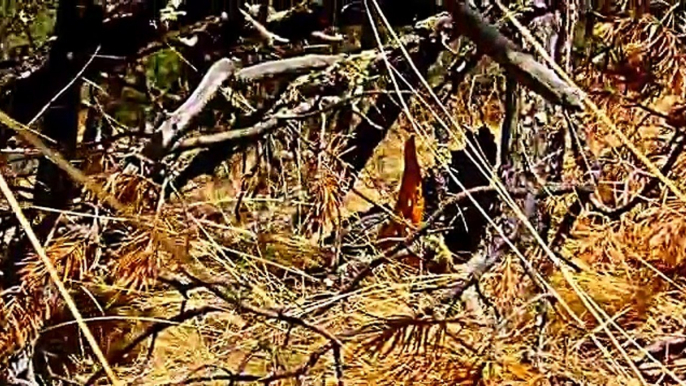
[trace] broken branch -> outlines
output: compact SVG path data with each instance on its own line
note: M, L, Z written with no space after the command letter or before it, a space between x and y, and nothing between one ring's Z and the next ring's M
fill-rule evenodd
M301 73L326 67L342 59L344 55L324 55L311 54L293 58L265 62L236 71L236 66L231 59L223 58L213 64L189 98L160 125L154 137L144 150L142 154L153 160L160 160L172 147L173 142L186 132L192 119L202 112L209 101L214 98L221 85L235 73L235 80L242 82L254 82L280 75ZM244 132L242 134L230 132L229 139L237 135L250 136L253 131L256 135L276 125L276 122L268 122L258 128ZM224 137L217 138L211 137L205 139L211 143L225 141ZM188 147L193 147L197 146L193 140L183 146ZM203 140L199 140L201 144Z
M471 39L479 49L491 57L497 62L520 83L530 88L550 102L575 110L582 109L581 97L572 88L556 75L554 71L538 62L530 55L520 51L514 43L498 31L495 27L483 20L480 14L472 9L463 1L455 0L453 11L454 28L458 33Z

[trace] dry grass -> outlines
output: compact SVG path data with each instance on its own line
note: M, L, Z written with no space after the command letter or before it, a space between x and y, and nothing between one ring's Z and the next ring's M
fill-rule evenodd
M240 159L233 159L228 174L212 181L196 181L196 188L184 193L184 198L160 203L157 188L150 182L118 174L104 175L99 180L125 204L133 205L132 215L149 221L149 229L132 229L124 219L54 238L47 247L48 255L59 269L111 359L129 342L155 322L175 317L181 308L216 307L221 310L178 323L171 322L157 337L152 348L148 339L114 366L119 376L129 384L158 385L217 375L240 373L267 377L300 367L328 341L312 330L251 313L202 290L190 291L187 299L176 290L159 285L158 278L178 271L186 262L177 261L155 243L160 232L186 251L193 265L183 268L217 284L242 283L231 295L262 309L281 309L343 339L342 357L345 385L384 385L407 384L438 385L478 384L491 385L630 385L641 384L609 337L611 333L632 358L644 357L639 348L686 332L684 287L686 228L684 208L661 187L653 196L616 222L585 211L559 253L586 269L571 278L613 321L601 324L558 271L547 265L536 247L523 252L542 269L550 286L584 324L580 327L559 302L547 302L514 255L509 256L481 279L480 287L492 305L467 304L448 317L430 309L430 294L420 290L466 277L462 266L442 275L427 275L398 262L386 264L336 306L320 314L333 290L310 281L306 269L329 264L330 252L319 247L315 229L298 233L295 216L304 207L310 208L306 223L315 221L327 228L337 227L340 217L369 208L371 204L355 195L340 197L341 183L332 155L339 151L333 144L325 153L305 155L300 168L295 159L276 175L260 168L250 179L241 177ZM34 338L49 324L41 339L59 358L48 361L64 367L65 376L81 383L99 367L84 352L73 324L68 321L39 261L31 256L21 273L25 279L17 294L3 296L0 352ZM658 81L675 86L641 101L663 111L684 98L683 54L674 37L645 19L637 23L622 22L602 27L601 36L619 46L627 45L627 56L652 57ZM414 131L403 119L378 147L356 188L379 203L393 203L401 180L403 143ZM589 119L586 129L596 156L613 159L616 166L604 172L605 203L612 206L637 191L647 178L636 171L636 163L608 133ZM626 98L604 93L593 97L645 154L654 155L668 138L659 118L646 118L644 110L626 105ZM478 92L474 76L453 102L455 116L472 126L497 122L501 113L493 93ZM304 376L276 381L271 385L337 384L335 357L328 351ZM94 232L122 234L118 247L106 253L88 243ZM661 367L640 364L647 382L674 384ZM417 139L420 166L425 169L435 162L429 142ZM588 90L607 82L596 67L583 70ZM665 364L682 379L686 374L682 357ZM558 215L574 197L548 203ZM686 164L683 156L675 165L674 175L682 175ZM474 116L474 105L490 106L485 116ZM254 195L244 195L237 209L241 188L249 188ZM566 176L579 175L575 165L569 165ZM421 117L426 130L431 119ZM78 218L64 213L65 220Z

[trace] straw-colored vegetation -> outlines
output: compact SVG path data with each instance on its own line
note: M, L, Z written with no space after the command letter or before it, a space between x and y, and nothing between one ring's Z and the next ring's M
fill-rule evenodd
M439 288L450 288L470 277L467 265L449 261L439 272L430 272L412 252L389 259L349 293L340 293L339 276L312 277L318 267L330 267L341 257L322 240L351 216L385 203L405 223L387 222L378 235L406 237L421 227L425 210L417 179L440 162L441 149L430 134L437 121L421 100L437 107L424 90L408 101L413 121L403 115L377 148L351 192L341 195L348 185L337 159L344 149L343 138L319 136L319 128L305 130L306 120L288 126L279 134L299 145L289 148L272 141L280 165L265 163L257 145L231 157L215 175L196 178L181 191L165 199L162 186L141 175L125 173L113 159L121 154L89 154L80 165L89 177L128 209L124 212L105 209L92 191L83 187L80 204L63 211L43 247L119 379L127 384L230 384L229 380L275 385L463 385L625 385L686 383L686 356L682 352L686 335L686 205L661 183L628 212L614 219L586 205L555 252L582 270L554 266L543 247L524 231L521 237L531 241L515 243L523 258L510 250L450 307L437 306ZM675 20L645 14L639 17L615 16L598 23L586 41L589 52L608 51L574 67L570 75L609 118L657 166L664 164L672 135L686 126L680 106L686 101L686 51ZM29 344L37 348L35 364L47 367L54 383L83 384L96 373L106 383L102 368L50 278L48 269L35 251L30 248L20 270L21 286L4 289L0 301L0 359ZM610 208L626 204L651 178L645 167L590 109L575 127L587 139L590 154L603 162L596 198ZM485 123L497 134L503 117L504 76L489 58L484 58L444 103L457 124L449 148L462 148L462 130L475 130ZM539 200L557 226L578 197L576 192ZM143 111L124 89L115 121L126 121ZM685 192L686 158L681 154L666 175ZM581 186L584 170L567 156L563 182ZM367 263L382 255L389 244L381 243L359 260ZM159 86L188 97L185 83ZM176 53L146 60L164 60L182 66ZM167 77L147 71L149 83ZM422 246L435 242L441 250L441 240L427 237ZM419 171L407 165L408 160L419 164Z

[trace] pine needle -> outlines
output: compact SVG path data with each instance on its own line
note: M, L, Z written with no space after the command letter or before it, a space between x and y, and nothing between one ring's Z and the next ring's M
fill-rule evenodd
M124 383L120 381L113 371L98 344L94 336L88 327L69 292L62 281L57 270L49 258L33 230L29 222L24 215L20 206L4 177L0 173L0 189L5 196L10 206L28 237L33 247L45 266L51 278L67 305L78 325L99 361L111 382L115 385L123 385Z

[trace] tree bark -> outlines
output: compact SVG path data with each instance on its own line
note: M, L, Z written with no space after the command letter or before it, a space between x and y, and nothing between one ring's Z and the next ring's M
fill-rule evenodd
M390 82L385 90L389 92L380 95L373 106L369 108L366 114L368 118L362 120L353 130L348 146L342 157L343 161L352 166L349 172L348 177L352 186L358 173L362 171L377 146L385 137L388 131L397 120L402 112L402 106L395 95L396 88ZM436 39L422 38L408 49L413 63L424 77L427 73L429 68L438 58L439 53L443 50L443 46ZM410 90L410 86L416 88L420 82L409 63L405 59L399 48L389 54L389 63L402 75L395 77L399 79L404 78L407 82L399 80L398 85L401 92ZM382 67L377 73L386 70L382 60L376 65Z
M52 139L55 145L66 158L70 159L74 153L77 145L78 117L80 102L81 79L77 79L72 82L89 60L94 51L98 40L99 30L102 20L102 9L89 3L85 4L78 0L62 0L59 4L57 15L56 33L57 39L52 47L45 69L46 73L57 73L64 74L63 83L59 84L60 92L45 113L42 134ZM48 159L44 158L39 163L34 190L34 205L58 209L65 209L73 195L74 185L69 177ZM25 239L20 239L16 248L12 248L13 254L4 262L3 273L3 284L5 289L18 284L17 265L21 260L25 249L28 245ZM35 230L37 235L41 240L45 238L60 214L52 213L42 218Z

